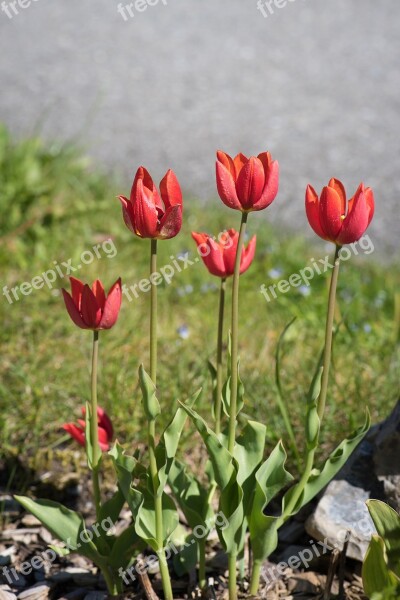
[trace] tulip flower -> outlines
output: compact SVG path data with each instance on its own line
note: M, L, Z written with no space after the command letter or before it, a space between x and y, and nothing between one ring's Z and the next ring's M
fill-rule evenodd
M121 282L120 278L112 285L106 297L103 286L100 280L96 280L93 284L91 288L78 279L70 277L71 288L72 296L64 289L62 289L65 304L68 312L73 322L80 328L95 330L110 329L115 323L118 317L122 299Z
M249 158L240 153L233 159L226 153L217 151L216 174L218 193L223 202L229 207L243 212L258 211L268 207L276 197L278 191L279 177L279 166L277 161L273 161L270 152L260 153L257 157L253 156Z
M169 239L175 237L181 230L183 205L182 194L178 180L172 170L168 170L160 184L160 195L148 171L143 167L139 167L133 183L129 200L123 196L119 196L122 205L123 217L126 225L134 234L142 238L161 239Z
M333 242L339 246L355 242L363 236L373 217L374 211L374 198L372 190L361 183L355 194L350 200L346 200L346 194L344 186L339 180L332 178L322 191L320 199L311 185L307 186L305 203L307 218L312 228L322 239Z
M103 452L109 450L110 445L113 435L113 427L110 419L107 414L102 408L98 407L97 410L98 432L98 439L100 448ZM61 427L70 434L81 446L85 446L85 419L78 419L77 424L73 423L66 423ZM82 412L84 418L86 414L86 410L83 406Z
M221 278L225 278L233 275L237 248L239 236L239 233L233 229L226 231L220 236L218 241L205 233L200 233L192 232L192 236L196 243L200 254L205 265L211 274ZM240 262L240 274L244 273L250 266L254 257L256 245L256 236L253 236L246 248L243 246Z

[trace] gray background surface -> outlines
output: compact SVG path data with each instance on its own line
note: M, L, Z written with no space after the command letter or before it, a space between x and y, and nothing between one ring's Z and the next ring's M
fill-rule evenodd
M332 175L341 178L351 194L361 180L374 188L378 213L369 232L381 256L393 257L398 248L400 176L400 34L400 0L292 0L265 18L257 8L257 0L167 0L167 6L159 2L125 21L117 11L118 0L36 0L12 19L0 11L0 117L19 137L38 131L49 138L75 139L101 164L120 173L124 186L139 164L145 164L158 179L172 166L187 193L205 199L215 197L214 155L216 149L253 154L269 149L282 166L279 198L262 217L289 224L298 231L309 231L303 208L305 186L309 181L319 190Z

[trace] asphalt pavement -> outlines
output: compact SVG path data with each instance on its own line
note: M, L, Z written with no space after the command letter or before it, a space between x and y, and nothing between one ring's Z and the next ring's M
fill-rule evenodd
M215 149L253 154L269 149L281 165L280 196L262 217L287 224L296 231L309 231L303 209L305 185L310 182L319 190L333 175L341 179L352 194L361 180L375 189L377 211L370 233L379 256L393 259L399 251L400 143L400 0L266 0L210 0L78 0L5 0L0 11L0 117L19 138L40 131L46 138L78 141L99 164L118 173L124 186L139 164L145 164L158 179L170 166L176 171L188 198L194 196L211 201L216 197L214 169Z

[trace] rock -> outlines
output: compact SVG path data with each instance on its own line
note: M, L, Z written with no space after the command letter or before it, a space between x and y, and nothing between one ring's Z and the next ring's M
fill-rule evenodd
M46 600L48 597L51 590L51 585L44 583L39 583L23 591L18 594L18 600Z
M17 596L12 592L11 588L7 585L1 585L0 588L0 600L16 600Z
M387 502L399 512L400 504L400 401L398 401L390 416L383 422L373 427L335 478L326 488L314 512L307 520L305 526L307 532L318 540L327 539L330 545L342 549L347 529L350 534L347 556L362 561L369 543L370 537L375 530L364 501L370 498L376 498Z
M368 512L365 502L369 497L368 491L353 486L344 480L333 480L328 486L314 513L306 522L306 531L317 540L326 540L331 547L336 547L341 550L347 533L350 532L347 554L350 558L362 561L368 546L371 535L375 530L372 520Z

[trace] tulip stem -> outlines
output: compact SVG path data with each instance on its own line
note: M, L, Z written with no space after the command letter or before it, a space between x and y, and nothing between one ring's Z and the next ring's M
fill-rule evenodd
M158 471L156 457L156 449L155 436L156 434L155 419L148 420L148 444L150 464L150 473L152 482L154 502L157 549L158 558L165 600L173 600L173 596L171 582L164 547L164 533L163 522L162 501L163 491L158 491L159 485ZM151 239L150 278L151 285L150 306L150 376L155 386L157 379L157 290L156 286L153 282L154 278L153 275L157 270L157 239Z
M325 411L326 398L328 386L329 374L331 359L335 306L337 285L339 272L340 262L339 254L341 247L337 245L335 251L334 262L334 266L331 279L329 293L327 317L326 321L325 340L322 377L321 386L321 390L318 401L318 415L321 422Z
M99 518L101 505L101 497L99 477L99 471L98 467L101 456L101 451L99 446L98 433L97 400L97 382L98 360L99 331L94 329L93 334L92 365L91 374L91 404L90 425L91 441L93 456L92 481L93 485L93 492L97 518Z
M229 600L236 600L237 596L237 554L236 550L228 554L228 559L229 579L228 583L229 591Z
M224 318L225 297L226 289L226 278L222 278L221 283L219 301L218 333L217 344L217 376L216 395L214 411L215 413L215 433L219 436L221 429L222 405L223 370L223 340Z
M238 377L238 328L239 306L239 290L240 268L242 249L246 227L248 213L243 211L236 253L234 272L233 278L232 301L231 341L231 383L230 406L229 424L228 445L228 451L233 454L235 442L236 429L237 407Z
M330 284L327 315L326 323L324 357L323 358L323 372L321 384L321 391L318 400L318 415L321 423L325 409L332 349L333 329L336 294L340 262L339 251L340 253L340 246L336 246L334 261L334 266ZM276 532L282 524L289 518L297 503L308 481L313 468L316 447L306 451L305 462L302 476L298 483L296 484L289 501L285 508L284 512L275 524ZM250 594L256 595L258 589L260 574L258 570L253 568L250 590Z
M155 386L156 386L157 372L157 288L153 281L152 275L157 272L157 239L151 239L150 275L151 287L151 296L150 301L151 305L150 310L150 376Z

